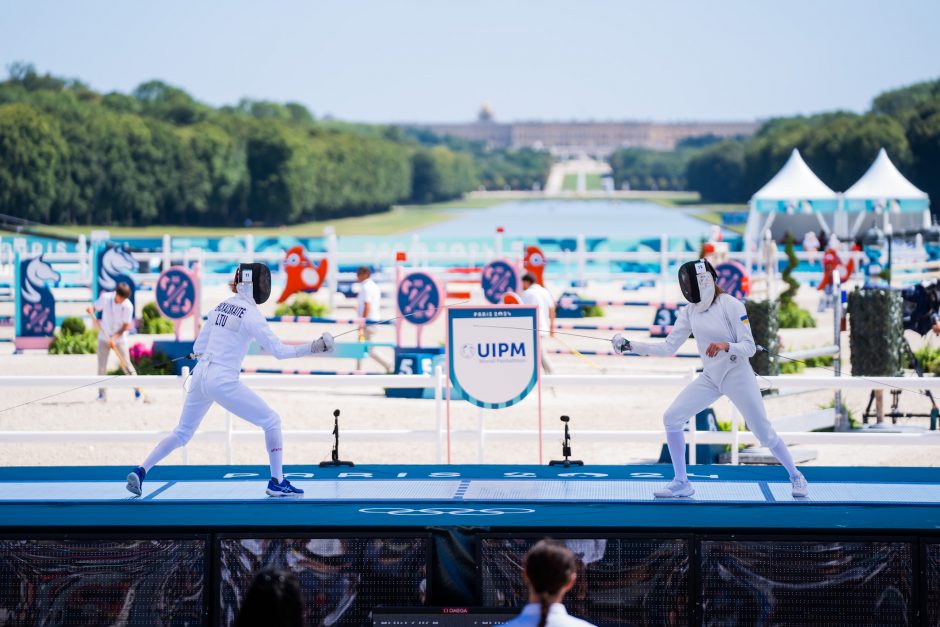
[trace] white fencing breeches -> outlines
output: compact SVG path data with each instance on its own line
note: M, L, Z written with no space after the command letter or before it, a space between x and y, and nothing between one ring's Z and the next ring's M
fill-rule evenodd
M725 371L720 383L716 383L709 373L705 372L683 389L664 414L663 421L667 432L681 431L688 420L709 407L721 396L727 396L743 416L749 429L765 447L773 447L779 438L769 421L755 376L751 368L743 365L729 368Z
M279 415L262 399L239 380L238 373L209 363L197 365L191 388L186 397L178 425L154 450L142 466L148 470L176 448L183 446L191 439L213 403L217 403L230 412L263 429L271 463L272 476L280 481L282 477L281 463L283 442L281 432Z

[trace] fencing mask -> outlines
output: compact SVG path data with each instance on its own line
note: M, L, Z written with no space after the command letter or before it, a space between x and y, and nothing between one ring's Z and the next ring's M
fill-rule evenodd
M262 263L241 263L236 274L236 284L250 286L251 291L251 295L255 303L259 305L267 301L270 296L271 288L271 273L269 267Z
M681 291L686 300L694 306L696 310L702 312L708 309L714 300L715 294L717 273L710 263L704 259L687 262L680 267L678 277Z

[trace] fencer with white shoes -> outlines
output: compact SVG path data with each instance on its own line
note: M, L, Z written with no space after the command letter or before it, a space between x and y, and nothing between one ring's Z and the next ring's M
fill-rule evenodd
M240 264L234 282L235 295L219 304L209 315L195 342L193 350L198 359L178 424L171 433L158 444L141 466L134 469L127 477L127 490L139 495L146 473L175 449L184 445L190 440L212 404L217 403L230 412L263 429L272 474L266 492L272 496L300 496L303 491L291 485L283 476L282 464L283 446L280 417L268 404L239 380L242 363L252 340L258 342L264 350L279 359L295 358L317 353L329 353L335 348L333 338L328 332L309 343L294 345L284 344L272 331L258 305L264 303L270 295L271 283L270 271L265 264Z
M704 365L703 373L684 389L666 411L663 417L669 450L676 478L654 494L658 497L687 497L695 493L686 473L684 426L689 419L710 406L721 396L727 396L742 414L749 429L789 472L793 497L805 497L808 493L807 481L795 466L786 444L779 438L768 419L757 380L748 360L757 352L745 307L741 301L721 291L716 284L717 274L709 262L703 259L683 264L679 272L680 288L689 304L679 310L675 326L663 342L628 341L618 334L612 339L614 350L622 354L628 352L652 356L672 356L692 334Z

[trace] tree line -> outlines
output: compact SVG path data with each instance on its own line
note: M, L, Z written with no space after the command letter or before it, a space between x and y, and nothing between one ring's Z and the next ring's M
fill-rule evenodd
M917 186L931 196L940 211L940 121L940 79L886 92L875 97L869 111L862 114L841 111L808 116L781 117L766 121L753 137L713 141L704 146L685 146L671 152L624 150L612 155L611 162L616 180L640 181L647 189L652 179L663 189L685 189L697 191L706 202L744 203L775 175L787 160L793 148L798 148L809 166L832 190L843 191L856 182L870 166L880 148L884 147L899 170Z
M31 65L13 64L8 79L0 84L0 212L45 224L200 225L286 224L378 212L400 202L431 202L452 199L478 187L529 188L533 179L544 181L548 171L548 156L539 156L534 167L514 151L489 152L476 145L453 147L432 136L423 142L397 128L317 120L304 105L244 99L236 105L214 108L198 102L183 90L159 81L145 82L129 94L96 92L81 82L38 73ZM521 158L529 178L517 174L513 168Z
M688 189L687 170L689 160L704 148L718 142L722 139L711 134L705 136L688 138L680 141L674 150L669 151L640 148L624 148L613 153L608 159L611 166L614 184L619 189L675 191L684 191Z

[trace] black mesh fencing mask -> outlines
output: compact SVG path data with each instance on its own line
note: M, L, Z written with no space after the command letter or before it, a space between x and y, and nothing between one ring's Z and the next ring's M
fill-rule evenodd
M714 299L716 272L710 263L704 259L687 262L680 267L678 277L680 288L685 299L691 304L696 305L697 309L704 310L708 308Z
M267 301L270 296L271 290L271 273L269 267L262 263L242 263L239 267L236 282L251 285L253 299L255 303L260 305Z

